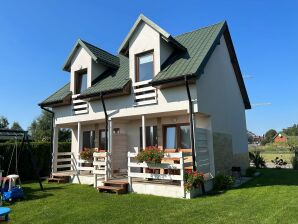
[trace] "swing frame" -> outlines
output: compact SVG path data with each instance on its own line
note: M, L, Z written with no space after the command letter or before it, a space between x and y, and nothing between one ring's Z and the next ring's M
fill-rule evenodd
M19 130L7 129L0 129L0 133L5 133L3 132L10 133L8 136L12 136L16 137L16 133L17 135L18 133L23 135L20 149L19 153L20 152L27 146L29 150L28 150L31 161L31 165L32 165L36 180L37 180L40 186L40 188L42 191L44 190L39 172L37 168L36 162L36 158L33 154L32 152L32 148L30 143L28 135L28 131ZM18 160L17 159L16 164L16 169L17 169ZM19 159L18 154L16 157ZM18 171L16 170L16 171L18 175ZM10 156L13 157L13 154ZM18 140L17 138L16 141Z

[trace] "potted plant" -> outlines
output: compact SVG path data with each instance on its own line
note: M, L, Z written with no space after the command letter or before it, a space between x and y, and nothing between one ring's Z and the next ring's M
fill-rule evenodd
M202 194L201 186L204 181L204 176L203 172L188 170L185 174L185 181L184 186L186 193L186 198L192 198Z
M80 158L87 161L93 161L93 154L95 151L94 149L90 148L84 148L80 153Z
M161 163L161 161L164 157L164 151L159 149L158 147L154 146L148 146L148 147L143 150L144 151L139 152L136 158L139 163L144 162L148 163L149 164L157 164Z

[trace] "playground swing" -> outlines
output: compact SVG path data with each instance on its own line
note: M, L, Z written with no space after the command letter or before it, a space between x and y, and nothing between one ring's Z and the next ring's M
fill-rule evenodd
M6 177L2 177L1 184L1 188L2 200L5 201L11 201L24 198L24 193L21 186L21 182L18 170L18 165L21 151L25 148L25 142L28 148L29 146L29 150L28 150L31 161L32 166L35 172L35 175L40 185L41 190L43 190L43 187L38 172L36 168L36 161L34 156L32 155L31 146L28 139L28 135L26 131L12 130L5 130L5 132L9 132L13 135L14 133L15 140L13 149L11 155L8 168L7 170ZM12 160L15 153L15 174L10 174L9 176L9 172L11 167ZM17 133L19 133L23 134L23 138L22 141L21 146L18 153L18 144Z

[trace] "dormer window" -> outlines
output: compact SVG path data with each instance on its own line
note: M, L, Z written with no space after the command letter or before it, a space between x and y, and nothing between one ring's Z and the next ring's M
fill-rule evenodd
M153 70L154 72L153 65L154 67L153 58L153 51L149 51L151 52L147 52L140 54L136 55L136 69L135 78L135 82L139 82L147 80L151 80L153 77Z
M87 70L85 70L87 69L76 72L75 88L75 92L77 92L74 94L79 94L86 90L87 88Z

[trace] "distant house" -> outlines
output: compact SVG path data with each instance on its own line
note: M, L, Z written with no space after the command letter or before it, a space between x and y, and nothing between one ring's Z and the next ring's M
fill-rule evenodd
M288 136L284 133L278 133L274 138L274 143L287 142L288 140Z
M14 140L21 141L23 138L24 134L22 133L7 131L5 130L7 129L0 129L0 143L6 142L8 141L12 142L10 141L16 141ZM28 136L30 141L32 140L32 137L30 136Z

